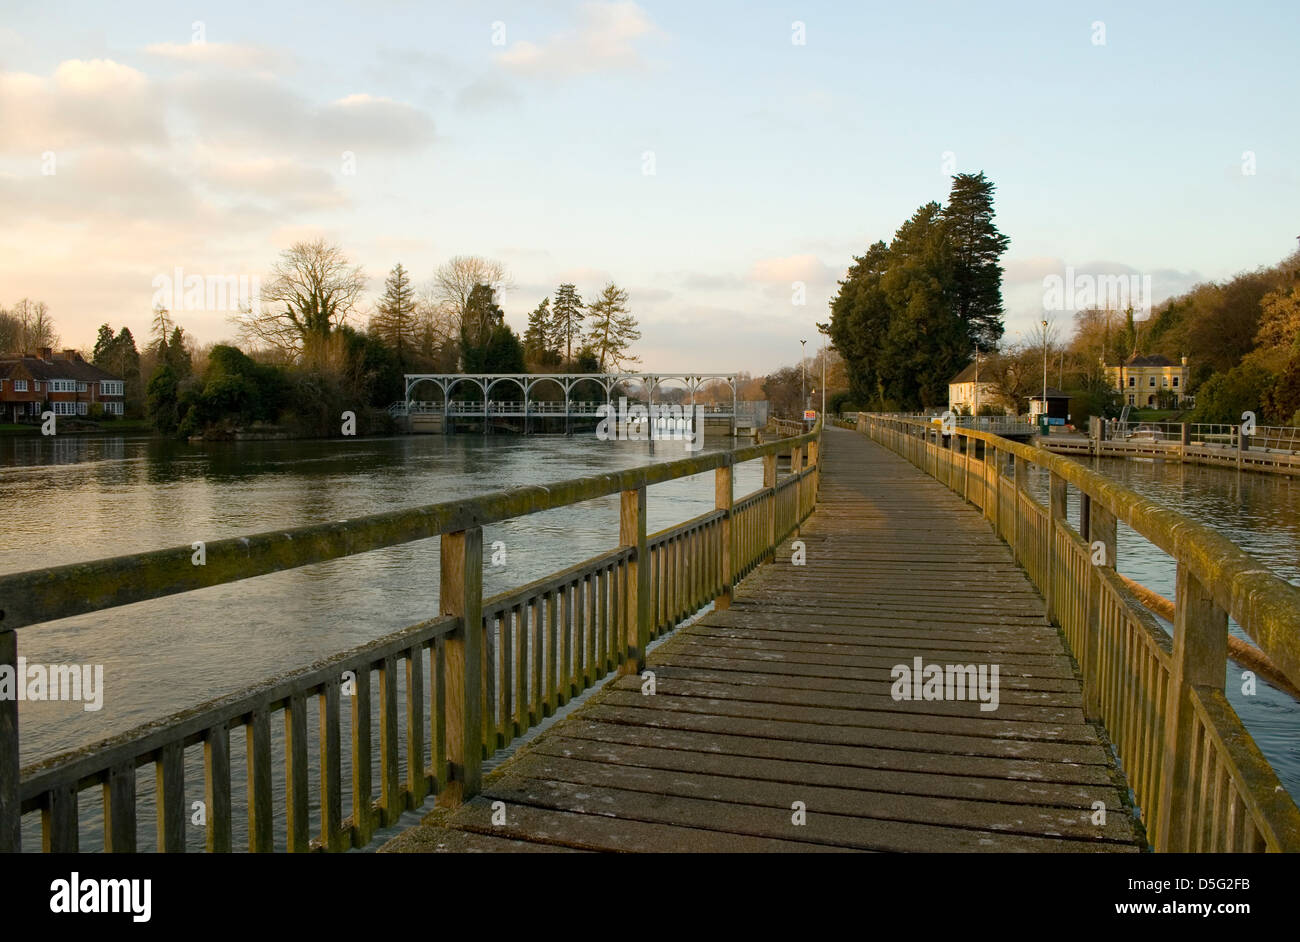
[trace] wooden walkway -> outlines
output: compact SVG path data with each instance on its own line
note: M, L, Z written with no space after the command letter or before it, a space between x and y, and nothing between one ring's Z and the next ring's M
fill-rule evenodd
M525 746L485 781L482 794L455 811L439 810L383 847L387 851L538 850L673 851L1138 851L1143 843L1122 797L1128 790L1095 726L1084 721L1079 682L1056 629L1045 622L1043 601L984 519L948 489L855 432L826 430L821 503L802 531L807 564L793 566L789 544L737 588L733 605L680 630L648 655L657 693L643 696L641 678L621 677ZM925 665L999 664L999 706L982 712L977 701L894 700L890 668L921 657ZM1105 822L1099 823L1096 802L1105 802Z

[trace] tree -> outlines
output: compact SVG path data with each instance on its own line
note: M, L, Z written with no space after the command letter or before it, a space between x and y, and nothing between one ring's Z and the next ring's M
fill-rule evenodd
M594 352L598 361L598 372L605 372L607 367L620 372L625 364L638 362L640 358L629 355L630 346L642 336L636 328L637 321L627 308L628 294L611 282L605 286L600 297L588 307L589 319L587 342Z
M525 352L531 357L541 357L549 350L550 342L551 316L549 295L528 316L528 326L524 335Z
M942 211L951 258L952 301L957 315L966 328L969 339L982 350L993 350L1003 333L1001 282L1003 270L999 260L1011 241L997 229L993 222L993 197L995 185L981 172L977 174L959 174L953 177L948 204Z
M165 358L168 338L174 326L167 309L159 304L154 310L154 317L152 323L152 334L154 339L149 347L161 358Z
M1225 373L1216 373L1199 387L1196 394L1196 406L1191 421L1198 423L1239 424L1242 420L1242 414L1246 411L1261 411L1264 404L1271 395L1275 377L1257 365L1247 363L1240 365Z
M166 363L162 363L155 370L148 383L146 404L147 414L158 432L169 435L175 432L179 424L180 418L178 413L179 399L178 395L179 381L174 370Z
M23 352L21 348L22 344L22 326L18 319L5 309L0 308L0 355L19 353Z
M498 290L508 285L508 276L503 265L498 261L477 256L456 256L446 262L438 268L431 283L425 290L425 301L444 318L451 336L459 336L466 315L474 288L479 285L485 285Z
M556 292L552 318L552 337L555 343L563 342L565 351L565 361L571 361L573 354L573 341L581 337L581 329L584 316L584 304L574 285L570 283L561 285Z
M872 404L878 409L886 408L881 371L882 350L892 311L881 287L881 279L889 264L889 249L885 242L877 241L861 256L856 257L831 304L831 317L828 324L822 326L845 361L851 394L861 404Z
M1293 348L1300 343L1300 287L1296 287L1287 292L1277 290L1265 295L1261 302L1261 315L1256 340L1257 345L1266 348Z
M48 306L43 302L23 298L16 303L13 308L6 312L8 318L5 324L0 326L0 331L9 336L4 345L8 352L18 353L39 352L42 348L58 346L59 338L49 314Z
M370 332L384 341L393 349L399 364L404 365L415 350L418 330L416 301L408 274L400 262L391 271L385 283L385 292L378 302L376 313L370 323Z
M247 343L266 344L293 359L311 356L336 329L345 323L366 287L360 266L353 266L339 247L318 239L298 242L282 253L262 291L259 310L245 312L236 319L243 340Z
M114 341L114 334L109 324L105 323L99 327L96 341L93 349L92 362L102 367L109 357Z

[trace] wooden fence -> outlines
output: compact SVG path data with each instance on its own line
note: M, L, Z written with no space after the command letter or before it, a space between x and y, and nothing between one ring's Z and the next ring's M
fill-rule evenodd
M458 804L479 791L482 760L615 671L640 673L648 643L709 604L729 605L732 587L788 537L816 506L819 427L797 437L617 472L337 522L207 543L205 566L194 566L188 546L0 577L0 667L17 668L19 628L435 537L441 540L438 613L429 620L232 694L74 751L20 769L18 701L0 699L0 851L21 851L23 817L38 814L44 851L77 851L88 826L79 811L83 791L102 790L102 847L109 852L137 851L143 830L152 830L158 851L184 851L191 810L185 800L186 750L201 751L206 850L232 851L235 814L247 814L248 850L269 852L279 841L291 851L336 851L365 846L376 832L435 793L440 803ZM615 494L621 494L618 547L520 588L483 600L483 525ZM715 509L656 534L646 533L647 488L655 484L710 471L715 475ZM763 460L763 487L734 501L733 468L751 460ZM282 833L273 816L277 783L283 790ZM790 454L790 473L778 480L777 455ZM246 749L240 756L231 734L243 729ZM350 771L350 810L344 814L344 781ZM244 788L232 789L232 770L244 772ZM139 812L149 804L152 829Z
M1083 676L1086 714L1104 725L1122 764L1156 851L1300 851L1300 812L1225 697L1228 616L1232 617L1293 685L1300 680L1300 589L1288 584L1218 533L1140 496L1069 459L976 430L957 428L945 435L939 426L920 419L860 414L858 430L901 455L982 510L1045 597L1050 618L1062 629ZM1121 520L1175 560L1178 573L1172 637L1147 612L1117 574L1117 522ZM1049 473L1049 507L1030 496L1025 485L1031 464ZM1079 493L1080 519L1077 529L1067 519L1067 494L1072 486Z

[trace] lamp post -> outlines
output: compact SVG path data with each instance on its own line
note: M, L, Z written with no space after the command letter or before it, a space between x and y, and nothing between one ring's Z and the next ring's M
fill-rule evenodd
M823 344L821 356L822 358L822 403L821 416L823 423L826 409L826 346Z
M1047 368L1048 346L1048 321L1044 318L1041 322L1043 337L1043 386L1041 410L1043 417L1043 425L1046 426L1048 421L1047 394Z
M806 340L801 340L801 382L800 419L803 419L802 412L807 409L806 386L806 364L805 360Z

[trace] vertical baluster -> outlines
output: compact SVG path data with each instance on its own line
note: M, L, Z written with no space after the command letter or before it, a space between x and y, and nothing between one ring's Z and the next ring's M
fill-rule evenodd
M78 796L75 785L68 784L54 787L45 795L42 810L42 848L44 853L77 853L79 849L79 836L78 827L79 819ZM160 826L160 835L164 832Z
M406 732L407 788L409 803L412 808L419 808L429 790L424 757L424 692L423 645L417 644L406 650Z
M303 853L310 850L307 724L306 719L306 695L300 692L291 695L285 711L286 798L288 849L292 853Z
M249 834L249 847L251 852L268 853L274 850L272 819L272 781L269 715L263 707L253 710L246 728Z
M574 588L576 599L575 617L576 651L581 661L581 668L579 682L581 691L590 687L593 681L592 672L593 661L592 648L592 632L590 628L592 601L589 597L591 582L589 575L583 575L575 581Z
M499 658L502 653L499 637L499 611L484 612L483 620L484 644L485 645L481 715L483 724L482 739L486 750L491 753L497 745L496 725L499 667Z
M400 784L396 656L389 654L380 661L380 714L381 784L382 822L385 827L393 824L405 809Z
M206 829L205 845L208 853L228 853L232 851L231 776L229 754L229 729L222 724L205 731L204 738Z
M510 609L503 609L498 614L497 619L499 635L496 668L498 679L498 687L496 693L495 712L500 720L494 724L496 732L495 736L496 748L501 748L511 739L510 730L512 707L513 683L513 634Z
M511 739L523 734L529 727L529 712L528 689L529 667L528 632L527 620L528 608L526 604L514 606L511 611L514 619L513 645L512 649L514 666L513 709Z
M531 658L531 689L529 719L529 727L539 724L544 716L545 695L543 681L544 649L545 630L543 620L546 611L543 596L537 596L529 601L529 622L532 653Z
M446 714L447 709L446 642L445 636L438 636L430 649L430 672L431 689L430 698L432 758L436 792L441 795L447 787L449 780Z
M562 600L561 619L561 696L560 705L566 704L576 693L576 657L574 641L574 601L573 584L569 583L560 588L560 596Z
M325 847L332 852L344 850L350 844L350 840L345 840L342 825L342 763L340 697L341 682L337 677L324 682L322 693L319 699L319 740L321 775L321 831Z
M134 853L137 847L135 766L132 762L128 761L114 766L108 770L103 789L104 831L105 842L104 849L106 853Z
M365 664L357 670L353 681L352 710L352 761L353 765L352 816L354 833L353 844L359 847L367 844L374 832L375 826L373 810L371 703L371 665Z
M559 589L546 593L547 610L546 633L547 662L546 667L546 716L554 715L561 701L559 699L560 678L558 635L559 626L557 607L559 603Z
M184 754L181 742L174 742L162 747L155 761L157 826L156 833L156 846L159 853L176 853L185 851L185 831L188 818L184 793Z

